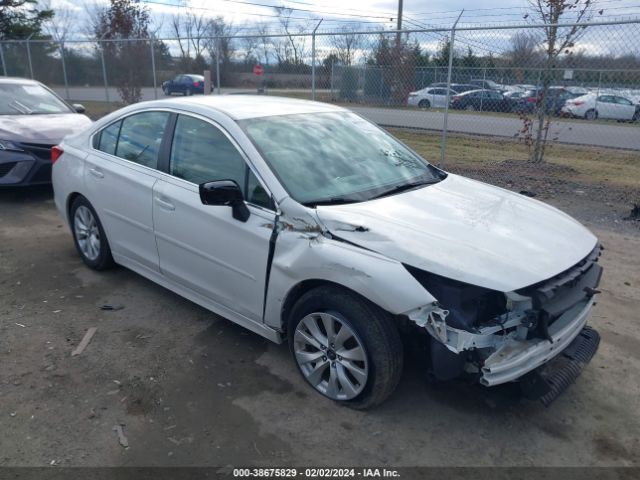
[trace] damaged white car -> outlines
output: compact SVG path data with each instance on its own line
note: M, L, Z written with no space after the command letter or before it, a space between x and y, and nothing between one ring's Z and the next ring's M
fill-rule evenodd
M403 331L429 348L430 374L441 381L467 375L487 387L519 380L527 396L549 403L574 380L596 352L600 336L586 325L603 269L597 263L601 248L595 236L569 216L536 200L439 170L381 129L347 110L326 104L270 97L238 96L205 96L140 103L117 111L52 150L56 207L69 223L78 252L89 267L100 270L117 263L273 341L289 343L292 356L305 380L324 396L353 407L366 408L384 401L398 384L403 364Z

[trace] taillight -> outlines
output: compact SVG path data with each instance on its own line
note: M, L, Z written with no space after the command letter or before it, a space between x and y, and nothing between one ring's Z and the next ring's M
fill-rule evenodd
M64 152L62 148L58 146L53 146L51 149L51 158L52 164L55 163Z
M198 87L200 86L200 82L198 81L194 81L193 85L195 86L193 87Z
M582 105L586 102L582 101L573 101L569 103L573 104L571 105L580 106Z
M533 97L529 97L528 99L527 97L527 102L530 103L535 103L539 100L538 99Z

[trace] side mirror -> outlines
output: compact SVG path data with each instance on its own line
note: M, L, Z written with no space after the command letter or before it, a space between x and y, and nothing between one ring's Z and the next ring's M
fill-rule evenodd
M72 106L77 113L85 113L86 109L85 108L82 104L72 104Z
M244 201L244 197L240 188L236 182L232 180L220 180L203 183L199 185L199 189L201 202L205 205L231 206L233 218L242 222L246 222L250 216L250 212Z

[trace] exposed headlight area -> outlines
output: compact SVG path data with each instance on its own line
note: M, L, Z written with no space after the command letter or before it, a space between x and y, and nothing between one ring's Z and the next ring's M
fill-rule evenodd
M431 367L435 377L444 380L457 377L465 371L476 375L482 385L491 386L519 379L528 374L540 375L533 371L565 352L590 350L589 360L596 350L599 338L594 330L585 327L602 273L602 268L597 262L603 248L598 244L589 255L569 269L547 280L513 292L503 293L448 279L405 265L408 271L438 302L407 314L410 320L430 333ZM569 374L577 376L578 367L586 363L581 357L579 361L564 358L564 364L570 364ZM549 395L549 389L542 389L541 395ZM576 341L582 345L578 349L575 345Z
M21 145L15 142L13 142L9 140L4 140L0 139L0 152L24 152L24 150Z
M50 182L51 172L51 149L52 145L33 143L22 143L4 139L0 139L0 186L46 183Z

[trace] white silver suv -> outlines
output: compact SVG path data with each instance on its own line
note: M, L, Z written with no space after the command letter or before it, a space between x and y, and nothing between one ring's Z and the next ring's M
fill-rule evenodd
M145 102L119 110L54 148L53 181L57 208L70 225L78 252L89 267L100 270L117 263L273 341L287 342L304 379L323 396L362 409L379 403L393 393L403 366L403 334L412 335L429 348L431 376L444 380L466 375L487 386L520 380L525 392L548 403L568 385L596 352L599 336L586 325L601 274L598 240L579 223L559 211L538 201L439 170L377 126L344 109L319 103L269 97L238 96L203 97Z

